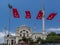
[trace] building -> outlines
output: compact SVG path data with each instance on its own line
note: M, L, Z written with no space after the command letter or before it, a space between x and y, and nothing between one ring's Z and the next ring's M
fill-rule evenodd
M9 45L13 45L18 44L19 40L23 38L21 37L31 38L35 41L39 36L40 38L45 40L47 36L46 34L38 33L33 33L31 28L27 26L23 25L19 27L16 29L16 36L8 35L7 35L3 38L5 38L5 43L7 43Z

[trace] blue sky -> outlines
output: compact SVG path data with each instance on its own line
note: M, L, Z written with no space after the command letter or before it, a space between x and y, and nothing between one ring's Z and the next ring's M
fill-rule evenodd
M10 28L10 32L15 32L17 27L21 26L22 25L26 25L32 28L33 33L34 31L38 32L42 32L42 20L37 20L36 17L40 9L41 11L42 7L42 4L44 4L45 11L44 9L45 13L45 31L48 32L54 31L55 32L60 33L60 22L57 21L60 20L60 7L59 3L60 5L60 0L0 0L0 34L2 34L2 36L0 38L1 40L4 34L2 32L4 31L4 27L7 27L7 29L9 24L8 19L9 14L10 16L10 22L11 20ZM19 12L20 18L18 19L14 18L12 12L8 7L9 2L13 7L13 8L17 8L18 12ZM58 14L54 17L53 21L52 19L51 21L46 19L50 13L53 13L51 12L55 12ZM25 19L25 11L28 10L31 12L31 19ZM36 30L33 30L34 29L34 25L36 22ZM11 11L11 12L10 13L10 11ZM1 42L1 41L0 40L0 42Z
M60 1L58 0L59 1L55 0L51 1L53 0L13 0L15 1L11 0L1 0L0 3L0 15L1 13L0 18L0 31L1 31L5 28L3 27L7 27L7 29L9 24L8 19L9 14L10 16L11 23L10 26L11 31L10 29L11 32L15 32L15 29L20 26L22 25L26 25L32 28L32 31L35 31L33 30L35 22L36 24L36 30L37 32L41 32L42 30L42 20L36 20L36 17L40 9L41 10L42 9L42 5L44 2L44 6L45 10L44 9L45 13L45 29L47 31L46 29L49 28L60 28L60 22L56 21L59 20L60 20L60 16L58 15L60 15L59 11L60 13L60 6L59 5ZM15 9L16 7L19 13L20 17L19 19L15 19L13 16L12 11L10 13L10 9L8 7L9 2ZM56 12L57 13L56 17L52 20L50 21L46 19L50 13L53 13L51 12ZM25 19L25 12L26 10L30 10L31 14L31 19Z
M0 0L0 33L2 36L0 38L1 40L4 35L4 33L1 33L4 31L4 27L7 27L7 29L9 24L8 21L9 17L8 16L10 15L11 22L10 27L10 32L14 32L16 31L16 28L22 25L26 25L30 27L31 27L33 32L35 31L38 32L42 32L42 20L36 20L36 17L40 9L41 11L42 7L42 4L44 4L45 11L44 9L45 13L45 31L48 32L54 31L55 32L60 33L60 22L57 21L60 20L60 7L59 3L60 5L60 0ZM18 12L19 12L20 18L18 19L14 18L11 10L11 13L10 10L8 7L9 2L13 7L13 8L17 8ZM46 19L50 13L53 13L51 12L55 12L58 14L54 17L53 21L52 19L51 21ZM25 11L28 10L31 12L31 19L27 20L29 19L25 19ZM34 30L34 25L36 22L36 30ZM12 34L13 34L14 33L12 33ZM1 41L0 40L0 42L1 42Z
M0 31L4 30L4 27L7 27L7 29L9 24L8 19L9 14L10 16L11 23L10 26L10 30L11 32L15 32L16 28L22 25L26 25L32 28L32 31L35 31L33 30L35 22L36 24L36 30L37 32L41 32L42 30L42 20L36 20L36 17L40 9L41 10L42 9L42 5L44 2L44 6L45 10L44 9L45 12L45 30L48 31L50 30L46 30L46 29L51 28L60 28L60 22L56 21L59 20L60 20L60 15L59 17L60 13L59 14L60 10L60 5L59 7L60 0L56 1L58 0L52 0L54 1L50 0L1 0L0 3ZM13 16L12 11L10 13L10 9L8 7L9 2L13 7L13 8L17 8L18 12L19 12L20 18L19 19L15 19ZM51 21L46 19L50 13L53 13L51 12L56 12L57 13L56 17L52 20ZM25 19L25 12L26 10L30 10L31 14L31 19Z

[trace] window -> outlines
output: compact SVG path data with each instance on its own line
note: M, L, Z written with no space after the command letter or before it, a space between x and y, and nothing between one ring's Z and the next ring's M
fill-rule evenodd
M7 39L7 43L8 45L8 41Z
M25 37L25 33L23 33L23 37Z
M22 36L22 34L19 35Z
M23 31L25 31L24 29Z
M11 45L13 45L13 40L11 40Z
M28 33L28 31L25 32Z
M22 33L22 31L19 32Z
M36 40L36 35L35 38Z
M29 34L27 34L27 37L29 37Z

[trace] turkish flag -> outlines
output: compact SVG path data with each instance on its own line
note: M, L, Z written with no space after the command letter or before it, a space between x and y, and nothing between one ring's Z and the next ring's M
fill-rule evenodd
M40 10L36 18L37 19L42 19L43 15L43 10Z
M19 18L20 17L18 12L16 8L12 8L12 10L14 18Z
M25 17L26 19L30 19L31 17L30 11L25 11L26 15Z
M52 20L56 15L56 13L51 13L47 18L48 20Z

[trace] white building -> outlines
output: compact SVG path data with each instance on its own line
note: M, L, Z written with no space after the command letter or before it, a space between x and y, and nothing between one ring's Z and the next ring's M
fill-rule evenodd
M5 43L8 43L10 45L15 45L15 43L18 44L19 40L22 39L23 36L27 38L31 38L35 41L39 36L40 38L45 40L47 36L46 34L38 33L33 33L31 28L27 26L23 25L23 26L17 28L16 31L16 36L8 35L5 36Z

